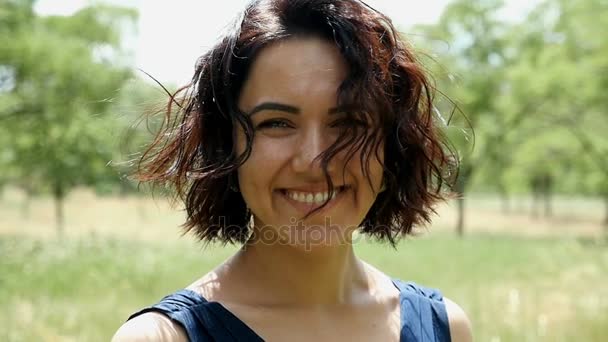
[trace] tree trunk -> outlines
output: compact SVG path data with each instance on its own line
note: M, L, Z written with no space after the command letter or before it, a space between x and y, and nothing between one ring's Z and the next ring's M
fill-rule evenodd
M540 201L538 193L535 191L534 190L532 194L531 207L531 211L530 213L532 218L534 219L538 218L539 214L538 213L538 209L540 205L539 203Z
M511 213L510 202L509 195L506 189L506 185L505 187L502 183L498 185L499 196L501 200L501 208L502 214L507 215Z
M65 189L62 183L57 181L54 185L54 192L53 190L55 209L55 213L57 236L63 236L64 232L64 209Z
M552 195L551 191L546 191L544 195L544 214L545 218L549 218L553 215L552 206Z
M127 179L123 178L122 177L119 184L120 186L119 190L120 189L119 193L121 198L125 198L130 192L130 187Z
M604 235L607 240L608 240L608 194L607 192L604 196L605 210L605 215L603 223L604 229Z
M28 186L23 186L22 188L25 193L25 196L21 204L21 215L23 219L29 219L31 214L31 204L33 196L33 190Z
M502 212L504 215L508 215L511 214L510 200L508 195L507 193L503 193L501 197L501 208Z
M464 230L465 208L465 201L464 194L459 194L459 196L457 200L458 206L458 213L456 231L457 229L457 234L460 238L464 236Z
M466 209L465 200L465 195L466 187L472 173L473 169L470 165L466 165L462 164L461 167L461 171L458 178L455 183L454 189L458 196L457 200L458 208L458 212L456 228L457 235L460 237L464 237L464 230Z

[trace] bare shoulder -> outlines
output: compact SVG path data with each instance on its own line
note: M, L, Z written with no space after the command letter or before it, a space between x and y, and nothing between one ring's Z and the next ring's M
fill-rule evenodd
M450 333L452 342L470 342L473 340L472 337L471 325L470 321L468 317L461 307L457 304L449 299L444 297L445 304L449 322Z
M182 327L172 321L167 317L159 313L153 312L148 312L132 319L123 324L118 330L112 338L112 342L116 342L131 341L136 342L175 341L188 341L187 335Z

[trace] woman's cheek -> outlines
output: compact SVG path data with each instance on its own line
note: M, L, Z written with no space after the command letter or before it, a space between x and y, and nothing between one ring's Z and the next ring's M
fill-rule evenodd
M240 168L239 172L241 180L250 183L269 182L273 181L269 178L275 177L280 168L282 168L286 160L289 158L291 146L287 141L277 141L277 139L270 139L266 137L255 138L253 144L251 154L247 160ZM263 184L267 186L270 184Z
M274 138L261 136L261 137L255 139L252 148L252 157L255 155L256 160L263 162L279 162L289 157L292 146L291 139L285 138Z

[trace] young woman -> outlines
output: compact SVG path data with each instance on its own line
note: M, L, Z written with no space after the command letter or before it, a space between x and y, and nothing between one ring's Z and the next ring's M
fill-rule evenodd
M142 180L171 185L184 201L188 213L185 227L206 242L218 241L243 245L239 252L183 290L165 297L162 301L131 316L113 338L120 341L471 341L469 322L463 311L438 291L392 278L354 255L353 233L366 234L393 245L416 225L428 222L433 205L443 198L442 185L455 173L454 157L447 151L433 120L431 86L415 57L386 17L358 0L253 0L237 21L234 29L197 62L195 74L182 104L172 99L170 106L181 107L168 117L168 124L142 159L139 175Z

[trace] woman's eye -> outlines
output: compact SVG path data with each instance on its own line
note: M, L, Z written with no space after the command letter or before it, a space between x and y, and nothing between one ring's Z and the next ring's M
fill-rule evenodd
M274 128L289 128L290 126L288 123L282 120L266 120L268 121L264 121L261 123L256 127L257 129Z

